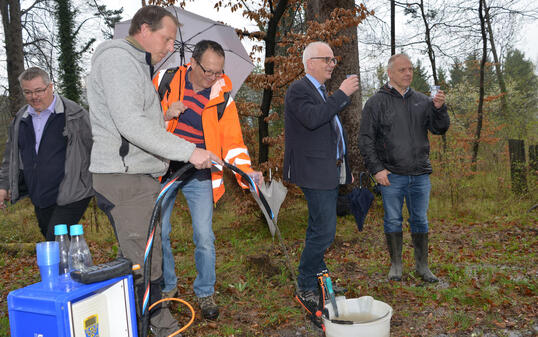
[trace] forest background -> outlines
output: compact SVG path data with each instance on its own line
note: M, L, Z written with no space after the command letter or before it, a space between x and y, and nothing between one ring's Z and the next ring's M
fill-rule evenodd
M358 233L350 215L339 218L336 242L327 254L336 281L349 288L348 298L369 294L391 304L395 310L392 322L392 336L531 336L537 333L537 205L538 80L535 63L516 46L524 24L536 21L537 5L530 1L468 0L399 2L299 0L260 1L234 0L207 2L222 13L240 14L248 24L237 29L252 50L251 56L257 66L236 97L242 122L244 137L256 167L279 179L283 152L283 98L288 84L304 75L301 62L302 48L310 41L323 40L332 45L339 63L327 88L334 91L346 74L357 73L361 79L361 88L342 117L349 139L349 153L355 176L365 170L356 144L362 105L387 79L385 65L390 54L403 51L410 54L415 66L412 88L428 94L430 84L438 84L447 94L447 103L452 125L445 137L430 137L433 170L430 214L431 244L430 255L434 272L443 279L438 285L426 286L414 277L411 247L406 244L404 282L387 282L388 259L382 236L382 204L377 196L363 232ZM214 223L217 239L218 289L225 312L216 324L198 320L187 336L287 336L320 334L306 320L292 300L293 286L283 262L286 257L269 235L254 201L228 181L226 198L217 207ZM2 154L9 121L24 101L16 77L26 67L37 65L50 72L58 92L85 105L84 77L90 69L88 60L99 41L111 37L113 24L125 18L123 12L97 0L0 0L4 37L6 79L2 84L5 91L0 98L0 148ZM26 199L0 215L0 265L5 271L0 279L0 335L9 335L6 299L8 292L39 280L32 248L40 239L30 205ZM194 275L190 222L184 200L178 198L174 218L177 224L171 237L180 275L185 275L180 290L186 299L193 300L191 286ZM296 266L303 244L307 213L305 202L298 188L291 187L278 219L282 234L291 251L292 264ZM114 257L118 247L105 217L92 205L83 219L95 261L104 262ZM175 5L196 7L199 1L183 1ZM185 310L177 307L177 317L184 320ZM340 193L345 194L353 187L344 187ZM165 1L146 2L167 5Z

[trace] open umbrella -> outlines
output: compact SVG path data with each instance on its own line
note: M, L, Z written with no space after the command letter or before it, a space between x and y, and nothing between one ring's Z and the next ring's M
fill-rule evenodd
M192 52L196 43L202 40L212 40L221 44L225 52L225 62L224 71L231 80L233 85L232 96L236 94L244 81L254 68L254 66L249 56L236 33L234 28L187 11L178 7L172 6L165 8L175 15L183 26L178 28L176 39L174 46L174 52L169 53L161 62L156 65L155 71L179 66L190 62ZM123 38L127 36L131 21L129 20L120 22L115 25L114 38Z

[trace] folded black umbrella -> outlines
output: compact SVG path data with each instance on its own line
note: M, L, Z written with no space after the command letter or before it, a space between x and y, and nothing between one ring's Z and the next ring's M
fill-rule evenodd
M368 189L369 188L362 187L362 176L366 173L361 172L360 176L359 187L352 190L352 192L347 195L349 202L351 212L355 218L358 230L362 232L365 218L372 203L374 196Z

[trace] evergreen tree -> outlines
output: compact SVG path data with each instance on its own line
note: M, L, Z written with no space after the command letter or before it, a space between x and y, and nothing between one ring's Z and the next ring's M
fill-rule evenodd
M517 49L508 51L504 64L504 73L507 85L508 114L503 121L507 126L506 134L510 138L529 139L531 142L536 140L537 134L536 134L538 110L538 77L535 73L535 68L533 63L525 58L523 53ZM528 137L535 138L532 140Z
M442 90L445 91L448 89L448 82L446 72L443 68L439 68L437 71L438 77L438 83Z
M378 82L378 88L382 87L384 84L388 82L388 78L385 66L381 63L380 62L376 69L376 75Z
M88 41L81 51L76 51L77 36L80 27L75 28L75 20L77 12L72 6L70 0L57 0L55 9L58 31L58 36L60 44L59 69L59 75L60 81L59 88L63 95L76 102L81 102L82 94L82 90L80 80L81 69L79 63L82 54L96 41L95 37Z
M428 83L427 78L427 74L425 69L422 65L421 61L417 60L414 67L413 68L413 79L411 85L411 87L415 90L423 93L428 94L430 90L430 86Z
M538 83L538 78L534 72L534 64L530 61L525 59L524 54L519 50L509 50L505 60L504 67L504 72L505 76L517 83L517 90L525 91L529 91L528 88L532 91L536 92L536 86Z
M450 77L449 86L454 87L459 84L464 82L464 67L463 63L456 59L452 65L452 66L449 71Z

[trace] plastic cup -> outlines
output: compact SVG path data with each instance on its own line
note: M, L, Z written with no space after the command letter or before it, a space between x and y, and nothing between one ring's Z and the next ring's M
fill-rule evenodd
M40 270L41 278L41 282L44 288L49 289L54 289L58 283L59 277L59 263L60 261L59 246L58 242L52 241L47 241L45 242L41 242L36 244L37 263Z
M430 88L430 95L432 99L434 98L437 93L440 89L440 86L436 85L431 85Z

